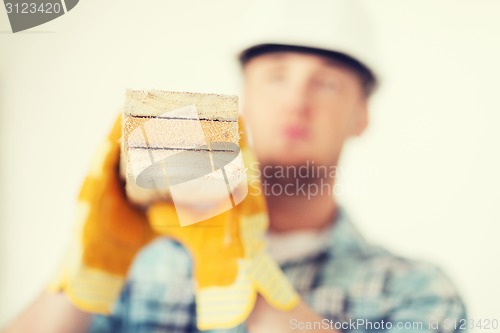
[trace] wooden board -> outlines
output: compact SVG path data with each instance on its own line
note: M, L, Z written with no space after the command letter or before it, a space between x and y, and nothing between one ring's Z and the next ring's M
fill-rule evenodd
M154 90L150 91L138 91L128 90L126 96L126 100L123 112L123 127L120 166L120 171L126 182L126 193L131 201L144 207L155 202L172 199L171 186L183 183L187 184L192 180L195 185L197 179L204 179L208 182L220 182L220 178L224 177L222 184L232 184L242 171L243 165L237 164L225 169L223 164L229 165L239 154L238 111L238 100L236 96L196 93L174 92ZM207 194L199 193L186 185L184 191L191 194L185 199L201 201L216 198L223 193L219 190L210 191L212 198L206 198Z

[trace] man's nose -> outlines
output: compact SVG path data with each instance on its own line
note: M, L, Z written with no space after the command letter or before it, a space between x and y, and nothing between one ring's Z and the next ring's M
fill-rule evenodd
M311 109L310 108L310 101L308 89L307 85L298 83L289 86L290 88L286 95L285 99L285 110L289 117L290 116L301 118L306 118L310 116Z

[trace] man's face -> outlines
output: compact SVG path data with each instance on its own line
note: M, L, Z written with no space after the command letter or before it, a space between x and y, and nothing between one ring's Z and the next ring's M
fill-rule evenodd
M336 165L343 143L348 137L361 134L367 124L367 106L360 79L353 71L319 55L291 52L276 52L257 56L247 62L244 69L245 81L243 116L252 133L254 146L258 160L264 165L303 165L308 161L318 165Z

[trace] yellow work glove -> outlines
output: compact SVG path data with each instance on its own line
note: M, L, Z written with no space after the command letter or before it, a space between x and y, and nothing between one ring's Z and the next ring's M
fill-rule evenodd
M137 208L127 200L118 171L122 122L120 116L107 138L98 151L80 192L78 206L79 227L76 234L76 239L57 275L49 286L49 290L65 292L73 303L82 310L104 314L109 314L122 289L129 268L138 251L157 236L170 237L180 242L192 255L198 328L202 330L233 327L245 321L253 308L257 293L261 293L272 306L285 311L293 308L299 303L299 297L278 266L267 253L264 238L268 225L267 211L258 176L252 172L252 168L247 169L247 181L253 185L248 187L248 194L242 202L228 211L198 223L181 227L173 203L157 203L144 210ZM244 134L240 138L240 146L246 166L254 161Z

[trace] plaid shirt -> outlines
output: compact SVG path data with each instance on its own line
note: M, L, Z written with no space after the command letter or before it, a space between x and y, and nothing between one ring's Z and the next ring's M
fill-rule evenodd
M323 250L312 256L281 263L281 268L307 303L320 315L328 320L330 326L344 332L457 332L461 322L466 319L465 307L452 283L439 269L427 263L413 261L395 256L382 248L367 243L355 228L343 210L340 210L331 233L330 241ZM190 256L181 245L170 239L162 238L154 242L140 253L134 263L123 291L115 306L113 314L109 316L95 315L89 332L96 333L110 332L114 333L127 332L165 332L174 333L197 332L191 262ZM209 332L247 332L243 324L235 328ZM290 323L291 330L299 323Z

